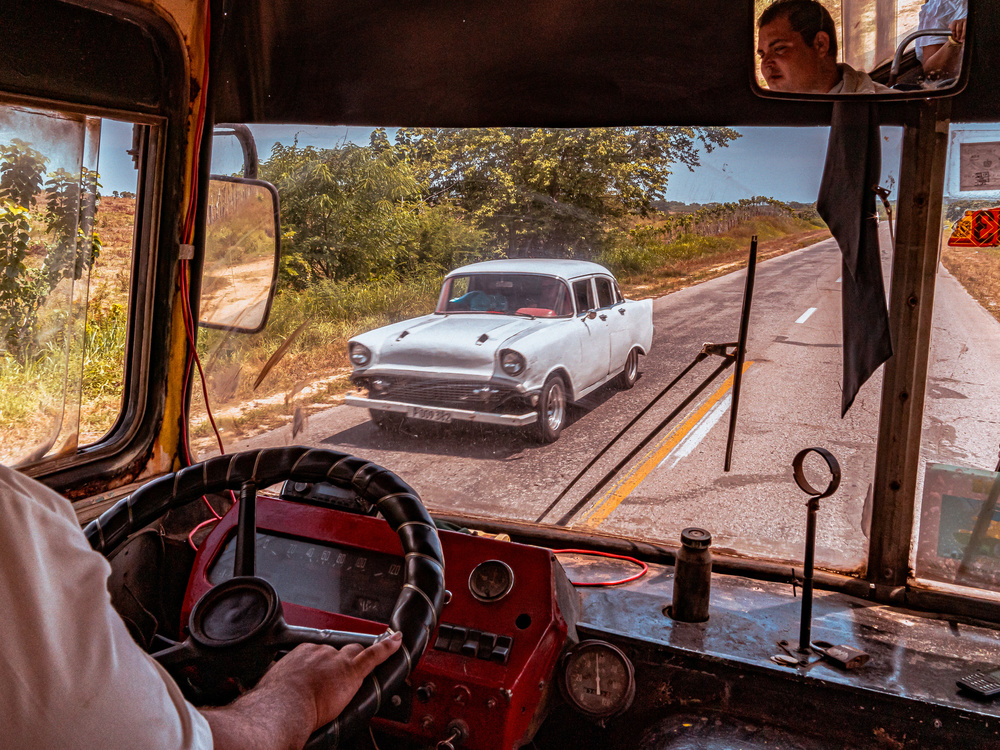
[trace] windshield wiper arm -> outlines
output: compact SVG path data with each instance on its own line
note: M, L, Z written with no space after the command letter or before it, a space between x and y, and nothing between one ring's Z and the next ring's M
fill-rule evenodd
M683 408L724 368L729 366L735 359L735 353L728 352L729 348L735 347L736 343L718 344L706 343L690 364L679 374L626 425L619 432L615 437L596 454L593 458L566 486L552 503L536 518L536 523L540 523L544 518L565 496L568 492L596 463L625 434L665 395L700 362L710 355L723 356L724 361L719 370L712 374L678 409ZM611 475L602 479L600 483L564 517L556 523L563 526L597 491L620 469L616 468ZM626 460L626 462L648 442L648 437ZM674 413L666 419L666 423L673 419ZM660 426L653 434L660 430Z

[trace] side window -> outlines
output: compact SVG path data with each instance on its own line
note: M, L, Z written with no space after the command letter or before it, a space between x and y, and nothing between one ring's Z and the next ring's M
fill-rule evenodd
M618 304L624 302L624 298L619 289L617 282L614 283L614 288L615 304Z
M592 288L590 278L576 281L573 284L573 290L578 314L584 313L594 308Z
M121 410L133 241L136 174L127 151L132 144L132 124L66 112L0 105L0 266L7 271L0 292L0 420L3 427L0 463L19 467L53 456L72 455L78 447L98 441L113 425Z
M614 305L614 294L611 280L605 277L595 277L595 281L597 290L598 307L603 309Z

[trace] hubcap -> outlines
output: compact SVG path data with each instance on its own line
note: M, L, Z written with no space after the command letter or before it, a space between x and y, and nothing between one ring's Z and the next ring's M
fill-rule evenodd
M637 352L633 349L629 354L627 362L627 375L629 380L634 380L636 375L638 356Z
M546 419L548 427L553 431L559 430L563 422L565 407L565 397L562 385L559 381L555 381L551 385L549 389L546 405Z

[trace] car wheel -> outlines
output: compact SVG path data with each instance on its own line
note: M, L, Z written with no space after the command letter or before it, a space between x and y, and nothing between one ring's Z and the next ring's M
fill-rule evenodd
M374 409L369 410L372 421L377 428L389 432L395 432L401 429L406 418L404 414Z
M615 382L618 387L622 389L628 389L632 388L638 379L639 371L639 351L636 347L630 350L626 359L624 369L618 376Z
M566 423L567 417L567 406L566 389L563 379L557 375L553 375L544 384L539 397L538 408L538 437L542 442L549 443L556 441Z

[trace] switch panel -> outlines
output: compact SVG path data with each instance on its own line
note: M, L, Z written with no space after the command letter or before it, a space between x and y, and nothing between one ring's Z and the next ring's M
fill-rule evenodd
M513 637L465 628L457 625L441 623L438 628L437 636L434 643L434 649L506 665L509 659L513 641Z

